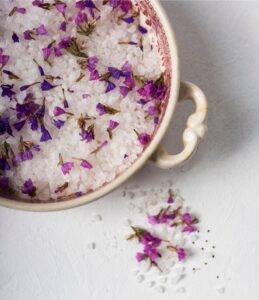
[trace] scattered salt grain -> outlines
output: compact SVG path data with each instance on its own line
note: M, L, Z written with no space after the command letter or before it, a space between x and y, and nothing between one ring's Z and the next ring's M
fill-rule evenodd
M147 281L146 285L147 283L147 286L151 287L155 286L156 282L155 284L155 281Z
M176 292L179 293L185 293L186 291L187 290L183 287L178 287L180 288L177 288Z
M97 214L93 216L92 221L94 222L98 222L102 221L102 216L99 214Z
M145 276L141 274L137 276L136 279L136 280L138 283L142 283L144 281L145 277Z
M159 293L165 293L166 290L164 286L159 286L154 289Z
M92 243L88 243L87 246L88 249L93 250L96 248L96 243L94 242L90 242Z
M217 291L219 294L224 294L225 290L225 288L223 287L219 287L218 286Z

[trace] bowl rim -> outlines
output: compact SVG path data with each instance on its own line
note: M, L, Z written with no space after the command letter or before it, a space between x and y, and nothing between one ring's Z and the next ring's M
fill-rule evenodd
M0 206L21 210L42 212L64 210L80 206L85 204L90 203L111 192L124 182L141 168L155 151L164 136L172 118L178 98L180 82L179 59L177 45L174 32L167 15L159 0L149 0L149 1L157 14L160 21L163 27L169 47L171 59L173 74L171 77L170 101L168 101L164 116L156 133L147 147L137 160L126 170L109 183L90 193L82 196L81 197L68 200L55 202L37 203L25 202L17 200L5 198L0 195Z

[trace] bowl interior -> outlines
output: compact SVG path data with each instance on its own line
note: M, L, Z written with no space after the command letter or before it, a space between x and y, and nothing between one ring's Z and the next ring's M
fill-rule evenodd
M164 18L166 17L159 4L149 0L137 1L137 6L145 17L145 22L147 26L150 26L154 29L157 41L159 51L164 69L164 78L167 89L166 95L161 106L161 114L160 121L157 125L153 134L151 143L147 146L134 163L126 170L120 174L111 182L107 183L95 190L92 190L78 198L74 194L58 198L59 199L51 199L43 202L37 199L23 200L25 199L8 199L4 196L0 198L0 204L5 206L14 207L19 209L36 210L54 210L67 208L77 206L94 200L102 196L111 191L128 178L141 167L152 154L158 145L164 134L172 115L174 109L175 103L170 103L176 101L176 96L178 93L178 68L177 53L173 36L170 26ZM168 29L169 29L172 36L170 41L168 41ZM173 92L174 96L172 98L172 83L175 83L174 86L176 90ZM174 79L172 77L172 69L175 65ZM173 56L176 60L172 63L172 50L174 51ZM165 115L167 115L167 120L165 123ZM165 23L168 28L164 27ZM170 111L168 112L170 106Z

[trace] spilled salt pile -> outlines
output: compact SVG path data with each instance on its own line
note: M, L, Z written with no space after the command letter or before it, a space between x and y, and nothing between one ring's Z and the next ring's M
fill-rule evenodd
M113 1L70 0L64 1L43 0L25 1L1 1L0 14L0 179L1 195L11 194L14 198L46 201L50 199L57 199L65 196L78 197L111 181L119 174L131 166L149 143L160 117L161 105L165 96L166 89L164 85L163 68L152 28L145 23L144 17L134 2L129 0Z

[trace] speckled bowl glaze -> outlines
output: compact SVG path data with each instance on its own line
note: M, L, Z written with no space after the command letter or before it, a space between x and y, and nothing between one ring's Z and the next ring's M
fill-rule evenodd
M94 201L115 189L130 177L146 163L149 158L155 166L165 169L169 169L185 161L190 158L197 148L199 142L205 135L207 128L205 124L207 113L207 103L206 98L202 91L195 85L189 82L180 81L179 66L179 62L176 43L174 33L166 15L159 1L157 0L142 0L137 2L139 7L146 17L146 25L152 26L155 30L158 41L158 46L162 59L163 65L165 69L165 83L168 89L165 99L162 105L161 120L154 133L150 143L136 161L123 173L118 175L116 179L89 193L78 198L71 199L70 197L65 197L55 201L41 202L27 202L0 197L0 205L11 208L33 211L52 211L66 209L82 205ZM183 142L184 146L182 152L175 155L170 155L160 143L171 121L177 102L183 100L192 100L196 107L195 112L188 117L186 128L183 133Z

